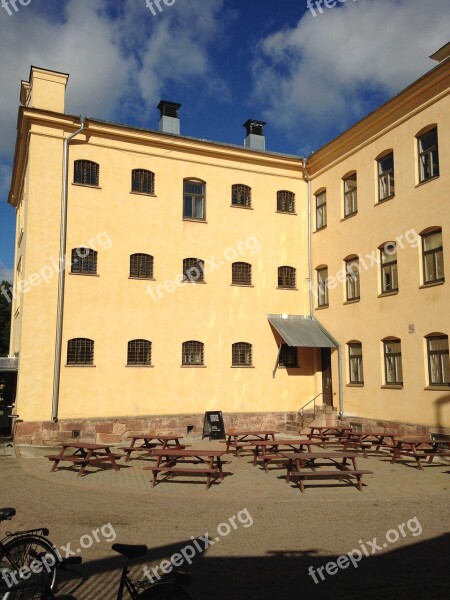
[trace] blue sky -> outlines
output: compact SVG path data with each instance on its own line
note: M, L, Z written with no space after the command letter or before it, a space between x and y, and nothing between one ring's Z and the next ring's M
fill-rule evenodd
M442 0L337 0L334 8L317 9L315 18L303 0L177 0L170 7L161 2L162 11L154 16L144 0L24 0L26 7L16 0L17 12L8 4L11 15L0 5L0 278L10 279L14 260L14 210L7 203L14 149L20 79L28 79L30 64L70 73L66 99L66 112L156 129L159 121L156 106L161 98L181 103L181 132L185 135L237 144L243 144L244 130L241 126L249 117L266 121L266 146L269 151L308 155L395 94L435 65L428 56L448 41L450 2Z

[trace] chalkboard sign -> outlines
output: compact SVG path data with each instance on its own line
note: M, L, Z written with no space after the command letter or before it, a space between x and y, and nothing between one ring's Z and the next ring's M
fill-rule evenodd
M224 423L221 411L211 411L205 412L203 432L202 439L209 436L209 439L225 439L225 432Z

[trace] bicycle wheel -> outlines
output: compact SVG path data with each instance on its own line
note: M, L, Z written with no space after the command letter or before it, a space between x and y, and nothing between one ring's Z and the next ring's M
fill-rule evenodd
M138 596L139 600L192 600L192 597L182 588L176 584L165 582L166 583L157 584L146 590Z
M26 581L26 589L15 590L11 589L8 596L8 600L37 600L41 598L43 578L42 574L36 574L31 570L31 577L27 580L19 577L19 569L23 567L30 567L34 561L34 569L37 570L35 561L40 561L42 568L42 572L45 576L47 572L42 563L44 557L50 569L48 576L51 589L55 586L56 580L56 565L60 561L54 547L48 539L38 535L20 535L13 538L3 546L2 552L0 556L0 563L11 571L9 579L11 583Z

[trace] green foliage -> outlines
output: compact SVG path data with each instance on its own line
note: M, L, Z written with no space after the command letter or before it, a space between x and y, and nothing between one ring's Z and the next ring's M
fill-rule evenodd
M0 288L0 356L7 356L9 351L10 327L12 303L7 300L11 300L11 295L9 291L11 284L6 281L1 281ZM7 291L6 297L1 292L3 290Z

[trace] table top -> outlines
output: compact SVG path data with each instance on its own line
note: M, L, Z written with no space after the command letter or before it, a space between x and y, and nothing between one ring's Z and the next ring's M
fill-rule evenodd
M324 459L345 458L355 458L358 456L353 452L324 452L308 453L300 452L302 453L281 454L285 457L291 459L303 459L307 461L311 459L324 458Z
M142 435L131 436L125 439L141 440L140 439L148 441L151 440L155 439L163 441L179 440L183 436L179 435L168 435L148 434L140 434Z
M110 444L101 444L85 442L64 441L59 443L59 445L65 448L73 448L89 450L105 449L109 449L113 446Z
M288 439L266 440L255 440L249 443L249 445L260 446L268 446L293 445L318 445L318 442L312 440L308 439Z
M350 437L351 436L360 437L368 436L385 437L389 437L394 438L396 434L381 432L354 432L353 431L349 432Z
M351 427L345 426L308 426L309 429L314 430L322 431L323 430L346 431L351 431L352 429Z
M258 430L260 431L252 430L247 431L241 430L243 431L239 430L240 431L226 432L227 437L228 436L236 436L257 435L273 435L278 433L277 431L271 430Z
M180 449L169 448L165 449L155 449L150 452L153 456L194 457L200 457L204 456L211 457L218 457L223 456L226 452L223 450L211 450L197 449L199 450L191 449Z

